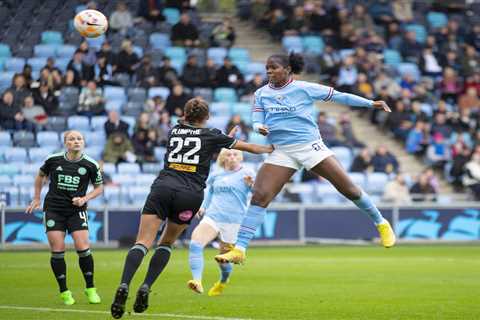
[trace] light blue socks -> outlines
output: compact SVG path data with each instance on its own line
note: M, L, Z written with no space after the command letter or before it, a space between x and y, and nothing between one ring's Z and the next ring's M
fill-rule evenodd
M201 244L194 241L190 241L189 256L189 262L192 275L194 280L201 281L202 279L203 270L204 266L204 261L203 252L204 248Z
M254 237L256 230L260 227L264 220L264 217L266 213L266 208L261 207L254 205L250 205L248 210L244 217L238 233L236 246L235 247L243 251L245 251L249 244L250 240Z
M220 281L221 283L225 283L227 282L229 277L231 274L233 268L231 263L219 263L219 266L221 270L221 276Z
M384 220L383 216L367 194L363 191L362 192L361 196L358 200L353 200L353 202L357 207L371 218L374 222L377 225L383 222Z

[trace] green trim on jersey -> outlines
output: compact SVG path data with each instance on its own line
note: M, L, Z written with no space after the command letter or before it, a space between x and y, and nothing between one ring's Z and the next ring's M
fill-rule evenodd
M84 159L85 154L82 153L82 154L80 158L76 160L71 160L67 158L67 154L68 152L66 151L65 150L63 155L65 160L72 163L77 163Z
M59 152L52 154L48 156L47 157L45 161L52 158L53 157L59 156L63 156L64 154L64 152L62 151L60 152Z
M89 156L85 154L83 154L83 158L88 161L89 161L95 165L98 170L99 166L98 162Z

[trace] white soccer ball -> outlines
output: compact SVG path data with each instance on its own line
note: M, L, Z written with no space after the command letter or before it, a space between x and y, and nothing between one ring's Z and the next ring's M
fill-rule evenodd
M84 37L93 38L97 37L105 33L108 28L108 21L106 17L100 12L96 10L83 10L76 15L74 19L74 26L79 33Z

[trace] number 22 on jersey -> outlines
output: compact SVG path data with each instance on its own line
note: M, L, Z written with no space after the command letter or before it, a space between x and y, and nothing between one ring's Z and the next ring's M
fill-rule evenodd
M169 153L168 160L170 164L170 168L181 171L195 172L197 167L189 166L179 166L175 164L181 164L198 165L201 157L197 154L201 148L201 139L197 137L189 137L185 138L177 137L172 137L169 143L173 150ZM184 147L191 149L185 152Z

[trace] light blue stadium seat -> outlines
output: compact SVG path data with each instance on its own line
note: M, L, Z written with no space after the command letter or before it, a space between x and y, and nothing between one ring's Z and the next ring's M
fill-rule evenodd
M448 19L446 15L442 12L436 12L432 11L427 14L427 20L431 28L441 28L446 26L448 22Z
M116 100L123 101L123 102L127 100L126 97L125 90L123 87L111 86L105 86L103 92L104 97L108 100Z
M173 59L171 62L171 66L175 69L178 74L181 74L185 64L186 60L180 59Z
M128 189L128 193L129 199L132 205L141 206L144 204L149 192L149 188L147 188L144 186L130 186Z
M311 54L318 55L322 54L325 46L323 39L319 36L303 36L302 39L305 54L306 53Z
M26 62L24 58L14 57L10 57L12 58L7 58L4 62L4 67L6 71L10 71L17 72L17 73L22 72L24 66Z
M167 23L173 26L174 25L179 22L180 18L180 13L178 9L176 8L164 8L162 12L165 17Z
M13 77L15 74L15 72L11 71L7 71L5 72L0 72L0 89L4 90L10 87Z
M230 103L222 102L212 102L210 105L210 111L213 116L227 116L231 115L231 105Z
M97 131L103 131L104 129L104 125L108 118L107 116L93 116L91 119L91 126L92 130Z
M146 101L147 93L145 88L137 87L133 87L135 88L129 88L127 91L128 101L131 102L144 103L145 99Z
M104 43L106 39L105 34L103 34L95 38L85 38L85 39L89 45L89 47L98 50L100 49L102 44Z
M106 136L104 130L98 131L88 131L82 132L85 140L85 143L87 147L91 147L95 146L104 147L106 143Z
M12 139L10 133L6 131L0 131L0 145L3 146L11 146L12 144Z
M135 183L135 175L133 174L124 174L116 173L118 174L113 174L111 177L113 182L116 184L123 185L121 186L128 185L134 185Z
M13 185L13 182L11 177L7 175L0 175L0 188L9 187Z
M367 175L367 184L366 182L367 192L374 194L381 195L382 195L384 191L386 185L389 179L387 173L375 172Z
M42 147L32 148L31 147L28 151L30 162L34 163L43 161L51 154L53 150L50 148L43 146Z
M34 176L38 174L40 168L43 164L45 159L42 159L41 162L29 163L22 163L21 169L20 172L25 175L34 175Z
M35 57L33 58L29 58L27 62L27 63L31 65L32 69L32 71L40 71L46 64L47 58L45 57Z
M349 169L351 165L353 160L353 156L351 151L349 148L345 147L332 147L330 151L334 152L335 156L346 170L348 170Z
M11 50L9 45L4 43L0 43L0 57L10 57L11 55Z
M104 146L97 146L93 145L95 146L89 146L85 148L85 154L86 154L95 160L98 161L102 159L102 155L104 150Z
M268 144L268 140L267 137L255 132L251 132L249 135L248 140L248 142L256 144L261 144L266 145Z
M261 74L265 79L266 75L266 71L265 66L263 63L256 62L252 62L248 64L247 70L248 74L252 75L257 74Z
M196 87L193 92L193 96L199 96L206 100L206 101L211 102L213 99L213 90L210 88L202 88Z
M303 52L303 45L301 37L297 36L284 36L282 39L282 45L284 49L288 52L292 52L301 53Z
M251 105L247 103L239 102L232 104L232 114L236 114L240 115L241 119L247 124L251 124L252 120L251 119Z
M109 206L120 206L121 204L121 196L120 187L116 186L105 186L104 191L104 197Z
M166 152L166 148L164 147L155 147L154 149L154 153L155 157L158 161L162 161L164 158Z
M427 33L426 30L424 26L419 24L411 24L406 26L406 30L415 32L416 38L416 40L420 43L425 43L427 37Z
M97 197L88 201L88 207L89 209L94 208L102 209L105 204L105 199L103 195L101 195Z
M4 187L0 187L0 191L9 194L10 202L10 206L14 207L20 205L19 202L19 197L20 193L18 187L10 186L6 186Z
M42 32L41 37L41 42L45 44L55 44L59 45L63 44L63 37L61 32L48 30L49 31L46 31Z
M300 198L303 204L304 203L314 203L315 201L316 196L315 191L316 193L315 185L311 183L294 183L296 184L291 184L288 189L290 193L297 194Z
M103 171L108 175L111 177L112 175L117 173L117 169L115 164L111 163L109 163L105 162L103 165Z
M220 88L216 88L214 91L214 101L221 102L237 102L237 96L235 91L233 88L221 87Z
M129 174L133 176L140 173L141 172L139 164L135 163L119 163L117 167L119 175L120 174Z
M33 186L34 182L34 176L32 175L28 175L18 174L20 175L15 175L13 178L13 183L15 186L22 187Z
M69 129L74 130L86 131L90 131L90 122L88 117L84 116L71 116L67 118L67 124Z
M402 58L400 54L397 50L389 49L385 49L383 53L384 55L384 61L386 64L396 66L402 62Z
M123 106L125 102L121 100L107 100L106 104L105 105L105 109L107 112L114 111L121 113L122 107Z
M13 135L13 142L15 146L19 147L28 148L32 147L36 145L35 137L33 133L28 131L15 131Z
M5 151L4 157L7 163L8 162L27 162L27 152L25 148L13 147L9 147L11 148L6 148Z
M244 48L231 48L228 52L228 54L229 58L233 61L241 61L250 62L250 55L248 50Z
M23 163L22 161L21 163L22 165L17 165L17 163L0 163L0 175L7 175L11 176L15 175L20 172L20 168L22 168Z
M157 175L163 168L163 162L162 164L163 159L163 157L161 160L156 163L145 163L142 165L142 169L143 173L147 173Z
M323 183L317 183L316 186L316 197L317 201L319 201L323 204L340 204L346 202L346 198L343 197L330 183L326 182L321 182Z
M341 49L339 52L341 59L343 60L349 56L350 56L355 54L355 50L353 49Z
M243 75L248 74L248 66L250 62L249 61L239 60L232 60L232 62L239 70Z
M145 187L147 186L151 186L151 185L157 176L158 175L152 174L145 173L141 174L137 174L135 177L135 179L136 185Z
M417 65L413 63L400 63L397 67L397 71L399 72L402 77L407 74L409 74L414 77L414 78L417 82L420 78L420 71Z
M219 116L212 116L208 119L207 126L211 128L214 128L219 129L223 131L225 131L227 125L230 119L230 116L228 115L226 116L223 115Z
M207 51L207 57L211 59L218 65L222 65L223 63L224 58L227 56L227 49L225 48L217 47L219 48L214 47L216 48L209 48Z
M149 42L151 47L155 49L159 49L163 50L171 46L170 36L168 34L164 33L152 33L149 38Z
M56 56L60 58L62 58L71 59L73 56L76 50L76 47L72 45L66 44L59 46L56 49Z
M357 173L353 172L348 174L353 183L357 185L359 187L364 189L366 184L366 178L364 174L362 173Z
M185 61L187 57L187 54L185 48L181 47L169 47L164 50L165 56L169 57L172 60L181 60Z
M71 59L72 58L57 58L55 61L55 66L61 70L63 72L65 72L67 68L68 64Z
M133 133L136 123L136 118L132 116L122 116L121 119L129 125L129 135L133 135Z
M153 98L154 96L158 96L162 97L163 100L166 100L168 97L170 93L170 90L166 87L151 87L148 92L148 96L149 98Z
M39 57L54 57L56 53L57 47L57 45L45 44L34 45L34 56Z

